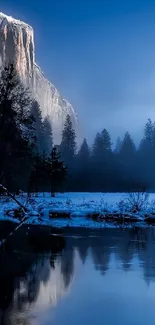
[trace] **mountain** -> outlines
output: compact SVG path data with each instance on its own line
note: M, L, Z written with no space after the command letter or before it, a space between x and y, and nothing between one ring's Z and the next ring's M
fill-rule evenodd
M0 12L0 65L3 66L8 63L13 63L25 85L29 87L37 101L39 102L43 117L49 114L51 121L53 127L54 139L56 143L60 142L62 128L67 114L69 114L71 117L73 125L76 131L78 131L78 122L76 113L74 109L70 103L62 97L58 91L52 83L47 80L40 68L35 62L35 55L34 32L32 27L25 23L8 16Z

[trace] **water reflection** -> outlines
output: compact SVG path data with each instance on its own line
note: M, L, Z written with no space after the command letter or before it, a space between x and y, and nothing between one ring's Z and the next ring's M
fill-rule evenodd
M41 255L21 253L15 252L3 257L1 262L0 279L0 324L3 325L46 325L51 324L55 325L64 324L78 324L80 320L80 312L83 317L82 325L89 321L92 325L94 315L99 316L100 310L99 296L107 307L112 293L111 304L116 294L115 304L119 303L119 297L125 298L128 290L134 301L138 293L135 292L135 285L139 286L139 292L147 298L147 293L143 283L146 283L146 287L155 281L155 231L153 228L147 229L143 229L136 227L128 230L109 229L105 229L101 231L83 231L82 237L66 236L66 247L57 253L49 252ZM130 317L126 324L144 325L143 321L137 318L137 323L130 322ZM107 324L114 325L115 323L114 319L110 318ZM96 309L88 311L92 303L96 305ZM71 314L71 319L64 320L63 316ZM155 321L155 315L150 314L152 322ZM155 287L151 293L155 300ZM122 281L122 287L118 286L117 282ZM128 308L132 306L130 299ZM102 324L101 320L94 324ZM104 286L102 280L106 279ZM97 307L95 301L99 301ZM77 302L76 307L73 301ZM91 313L92 318L88 319ZM123 285L127 288L123 290ZM77 320L75 323L74 315ZM131 289L128 288L128 282ZM115 310L116 315L119 312Z

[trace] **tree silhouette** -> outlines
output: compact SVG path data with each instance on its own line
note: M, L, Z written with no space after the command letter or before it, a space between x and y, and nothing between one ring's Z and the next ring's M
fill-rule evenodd
M44 137L44 139L45 147L43 148L46 155L49 156L53 147L53 136L52 127L50 119L49 115L48 117L47 115L43 121Z
M51 196L54 196L56 191L58 190L61 184L64 180L66 176L67 172L67 170L64 164L61 160L60 154L58 151L56 146L54 146L51 153L49 160L48 158L47 168L47 172L48 178L50 182L50 186Z
M10 190L23 186L21 179L24 172L25 179L26 181L28 176L29 170L32 151L34 145L34 141L32 124L33 120L30 112L31 100L30 95L28 91L22 84L12 64L2 70L0 78L0 181L4 183Z
M69 165L70 167L73 162L75 156L76 150L76 139L75 130L73 129L71 119L69 115L67 115L66 119L62 133L62 140L60 146L60 151L65 164L68 168Z

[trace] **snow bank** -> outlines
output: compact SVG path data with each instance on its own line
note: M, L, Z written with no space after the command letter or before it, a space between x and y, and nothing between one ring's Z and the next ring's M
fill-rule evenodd
M55 198L52 198L49 193L39 194L37 197L33 195L27 203L26 193L18 196L18 200L29 209L31 213L26 223L35 224L49 225L57 227L92 227L94 228L99 227L103 227L107 226L107 222L97 222L91 218L88 218L88 215L98 214L100 215L104 215L108 214L112 218L114 214L121 213L121 206L122 202L124 203L128 195L127 193L71 193L57 194ZM8 211L13 211L19 207L13 201L6 197L0 199L0 220L8 220L16 222L19 222L18 218L14 218L10 213L8 217ZM145 216L151 214L155 211L155 193L149 195L147 206L143 210L136 213L134 215L140 222L143 221ZM68 217L63 218L63 214L67 216L68 213ZM128 213L129 217L132 216L131 213ZM58 218L60 214L62 217ZM40 216L38 219L38 213ZM58 217L55 215L58 214Z

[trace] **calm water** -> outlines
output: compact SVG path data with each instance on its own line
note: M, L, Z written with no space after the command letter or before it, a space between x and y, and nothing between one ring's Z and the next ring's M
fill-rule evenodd
M62 251L55 255L50 252L45 254L35 254L14 252L4 257L0 265L0 325L72 325L97 324L113 325L117 324L122 325L151 325L155 324L155 232L153 229L147 230L138 229L122 231L121 230L107 229L107 230L87 232L86 230L80 233L81 237L77 235L73 237L73 233L66 233L65 238L66 246Z

